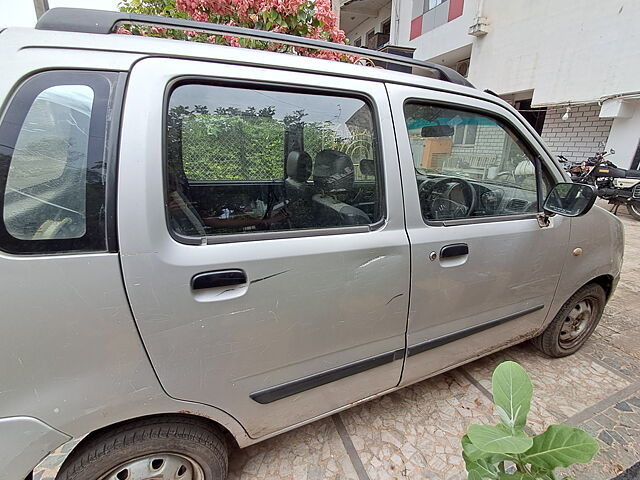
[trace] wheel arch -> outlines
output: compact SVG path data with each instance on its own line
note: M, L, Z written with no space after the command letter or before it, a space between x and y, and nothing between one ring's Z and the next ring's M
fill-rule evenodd
M99 428L90 432L80 439L77 444L73 446L60 466L60 470L67 464L74 461L75 457L75 453L81 452L83 447L106 435L113 430L142 420L148 420L156 418L166 420L185 418L194 419L201 423L208 428L215 429L221 432L227 443L228 449L234 449L239 448L239 443L231 431L222 424L204 415L186 411L176 412L158 413L131 418L110 424Z
M606 295L607 301L609 300L614 291L614 277L609 274L605 274L594 278L588 282L583 286L590 284L596 284L601 286L604 290Z

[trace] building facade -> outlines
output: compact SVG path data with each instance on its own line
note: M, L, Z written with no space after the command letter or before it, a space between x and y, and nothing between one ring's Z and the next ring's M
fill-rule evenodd
M517 107L542 135L554 152L575 159L583 159L606 147L617 152L610 158L621 167L637 167L640 160L640 30L637 26L640 15L640 2L618 1L576 0L560 2L552 0L340 0L341 25L352 43L379 49L385 42L415 49L414 58L431 61L454 68L464 75L479 89L490 89Z

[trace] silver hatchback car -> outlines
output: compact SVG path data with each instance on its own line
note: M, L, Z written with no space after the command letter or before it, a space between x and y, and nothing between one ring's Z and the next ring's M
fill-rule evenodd
M616 217L593 205L593 188L571 184L533 128L509 105L492 94L479 91L450 69L420 61L305 39L192 22L111 12L53 9L34 28L1 31L0 124L0 279L4 309L0 350L0 478L27 479L41 458L71 439L81 439L61 467L58 478L68 480L171 478L221 480L227 475L227 445L244 447L528 339L550 356L561 357L577 351L593 331L619 279L623 253L623 229ZM401 72L263 51L112 34L118 24L132 22L255 37L259 39L371 56Z

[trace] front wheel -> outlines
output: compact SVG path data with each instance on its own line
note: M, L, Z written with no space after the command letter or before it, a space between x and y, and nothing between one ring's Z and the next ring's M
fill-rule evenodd
M158 417L134 421L97 435L77 447L63 465L56 479L61 480L223 480L227 478L227 449L224 438L221 433L213 429L206 423L197 419L178 417Z
M556 316L543 332L532 340L533 344L544 353L552 357L558 358L570 355L578 351L590 336L600 321L606 302L606 293L600 285L594 284L588 284L579 290L565 303Z
M627 203L627 208L629 213L634 219L639 220L640 220L640 202L634 201L630 201L632 202Z

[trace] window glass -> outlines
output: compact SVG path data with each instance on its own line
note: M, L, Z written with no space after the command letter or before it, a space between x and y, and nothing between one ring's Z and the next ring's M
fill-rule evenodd
M86 230L86 210L85 206L87 157L89 125L93 100L93 90L87 85L62 85L49 88L38 95L28 111L17 139L6 182L4 209L4 220L8 233L21 240L75 238L82 237ZM24 215L25 211L32 211L31 215Z
M107 72L51 71L36 74L23 84L8 107L0 128L0 185L3 220L0 224L0 248L17 253L51 253L75 251L103 251L106 247L106 211L105 190L107 164L104 157L109 105L117 76Z
M422 213L425 221L436 221L533 213L539 211L535 163L534 157L513 132L499 121L481 114L420 103L408 103L405 107L406 124L410 139ZM551 183L546 175L543 176L541 197L545 197Z
M170 96L167 123L167 202L170 227L178 234L188 236L335 227L372 224L380 218L380 193L376 139L372 111L362 99L248 88L190 84L178 86Z

